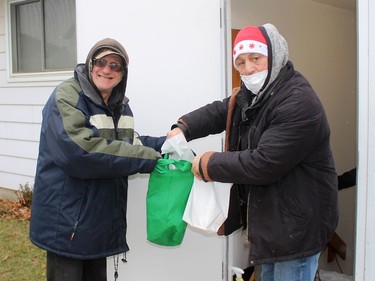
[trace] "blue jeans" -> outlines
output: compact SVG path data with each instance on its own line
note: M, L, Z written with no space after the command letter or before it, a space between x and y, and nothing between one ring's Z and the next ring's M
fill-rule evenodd
M317 270L320 253L309 257L308 257L282 262L278 262L269 264L265 264L261 266L261 281L313 281Z

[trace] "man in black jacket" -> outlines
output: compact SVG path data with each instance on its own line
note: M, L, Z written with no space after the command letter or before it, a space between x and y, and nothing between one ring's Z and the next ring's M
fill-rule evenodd
M250 246L249 265L262 265L261 281L313 281L320 253L325 248L335 229L338 221L337 192L337 179L334 162L330 146L330 130L324 109L318 97L307 80L294 68L288 57L288 47L285 40L273 25L266 24L260 27L249 26L242 29L238 34L234 43L233 60L235 67L241 75L242 86L234 90L231 96L223 100L214 102L182 116L166 136L171 137L182 132L188 141L226 131L225 152L206 152L195 157L192 163L192 170L196 177L201 180L233 183L228 218L218 233L228 235L240 227L247 229Z

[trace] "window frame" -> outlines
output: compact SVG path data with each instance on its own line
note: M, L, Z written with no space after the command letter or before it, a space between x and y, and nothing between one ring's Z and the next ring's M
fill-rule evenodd
M56 82L60 82L69 78L73 76L74 67L70 70L50 71L40 72L18 73L14 73L13 68L13 60L12 39L13 41L12 26L11 6L18 3L35 2L31 0L8 0L6 6L5 22L6 26L6 35L7 73L7 82L12 83L20 83L22 84L30 82L45 82L49 84ZM77 62L77 51L75 60L77 64ZM76 47L77 50L77 44Z

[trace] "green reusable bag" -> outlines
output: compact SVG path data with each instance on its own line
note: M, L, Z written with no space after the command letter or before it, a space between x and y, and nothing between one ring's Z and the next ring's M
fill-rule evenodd
M183 239L187 224L182 219L182 218L194 179L194 175L191 171L191 162L183 160L168 159L168 155L165 155L164 158L159 159L154 170L150 175L146 200L147 216L147 240L158 245L167 246L175 246L180 245Z

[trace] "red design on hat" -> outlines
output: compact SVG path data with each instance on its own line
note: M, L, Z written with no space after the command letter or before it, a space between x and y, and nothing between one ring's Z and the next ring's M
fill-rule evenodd
M258 27L254 26L246 26L238 33L234 42L233 55L233 61L235 62L236 58L241 54L248 53L259 53L263 55L268 56L267 42L263 34Z

